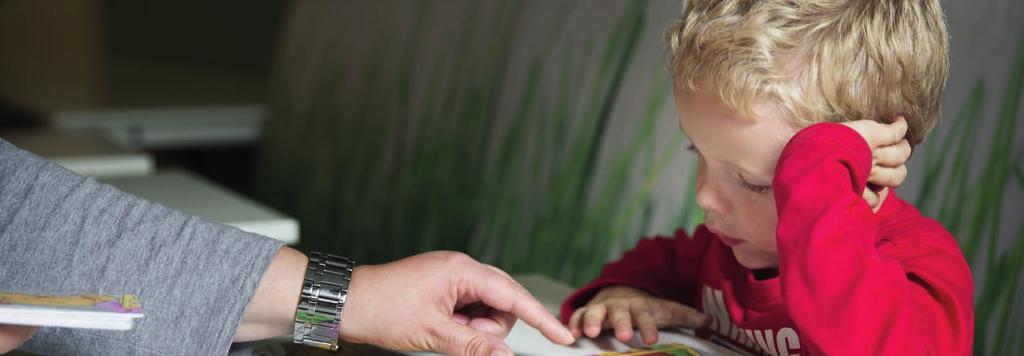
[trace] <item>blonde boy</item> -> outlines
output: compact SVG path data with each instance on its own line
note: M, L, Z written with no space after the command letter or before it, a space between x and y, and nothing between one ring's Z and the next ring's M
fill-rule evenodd
M596 336L602 329L614 329L617 338L628 341L636 326L644 343L657 342L657 328L680 325L700 328L699 333L741 351L775 355L804 354L970 354L973 334L973 284L968 267L955 240L938 222L925 217L891 190L904 181L910 151L937 123L948 66L947 33L938 0L705 0L684 2L683 17L667 31L680 127L691 141L698 160L697 202L705 210L705 219L690 238L681 230L672 238L645 239L616 262L608 264L598 278L575 293L563 304L562 317L576 335Z

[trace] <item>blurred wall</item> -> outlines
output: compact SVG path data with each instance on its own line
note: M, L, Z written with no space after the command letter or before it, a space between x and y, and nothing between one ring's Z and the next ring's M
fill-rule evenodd
M94 107L105 101L107 81L104 63L100 0L2 0L0 4L0 97L27 107L61 109Z
M45 113L59 110L149 106L214 105L244 103L262 103L266 98L267 83L276 43L287 2L267 0L249 1L234 0L211 2L194 0L172 1L140 0L0 0L0 101Z
M245 1L239 0L213 1L190 0L172 1L144 0L106 0L103 7L105 43L110 80L110 105L121 106L215 105L229 103L262 103L266 96L268 74L274 57L273 52L283 19L286 2L270 0Z

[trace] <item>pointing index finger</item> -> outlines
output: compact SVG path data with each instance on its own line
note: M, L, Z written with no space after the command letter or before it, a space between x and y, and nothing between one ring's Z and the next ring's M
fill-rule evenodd
M473 284L471 290L475 291L477 297L482 301L493 308L511 313L529 325L539 330L545 337L559 344L571 344L574 340L572 334L556 319L521 285L497 272L486 268L478 268L474 279L469 281Z

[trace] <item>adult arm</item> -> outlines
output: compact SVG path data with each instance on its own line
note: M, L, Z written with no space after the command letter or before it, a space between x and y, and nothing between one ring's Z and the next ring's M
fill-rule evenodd
M430 350L456 355L511 354L511 350L502 341L518 318L538 329L549 339L560 344L569 344L574 340L566 329L534 298L520 285L500 269L477 262L463 253L440 251L422 254L386 264L358 266L354 271L341 322L340 337L347 342L369 343L395 350ZM284 247L274 259L263 278L235 336L236 342L291 334L299 290L306 265L306 256Z
M35 353L140 354L222 354L232 350L232 341L246 341L289 334L306 265L306 256L273 240L184 214L130 195L86 177L82 177L0 140L0 290L53 294L137 294L142 299L146 317L128 332L73 329L42 328L22 347ZM425 349L457 354L477 354L490 351L509 352L501 339L508 333L516 317L541 330L550 340L567 345L573 338L525 289L503 272L459 253L433 252L378 266L360 266L354 271L340 336L351 342L367 342L398 349ZM0 327L0 345L18 342L32 329Z

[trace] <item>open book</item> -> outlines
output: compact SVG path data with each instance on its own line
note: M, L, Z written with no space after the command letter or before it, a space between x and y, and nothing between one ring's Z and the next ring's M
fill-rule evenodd
M639 332L635 332L632 340L626 343L620 342L608 333L595 339L585 338L579 338L573 346L563 346L552 343L542 336L539 331L526 325L522 321L518 321L514 326L509 335L505 340L516 355L597 355L601 356L624 355L697 355L706 356L710 355L733 356L739 355L724 347L693 335L692 330L679 328L659 331L659 340L657 345L644 345L640 339Z
M643 347L635 348L625 351L603 353L596 356L700 356L711 355L706 351L701 350L694 347L676 343L670 343L668 344L661 344Z
M140 302L135 295L127 294L122 296L100 295L72 295L64 296L40 295L0 292L0 324L10 324L55 327L119 330L128 330L132 328L136 319L144 317Z
M693 335L692 330L679 328L659 331L659 344L647 346L642 343L638 332L634 333L633 339L626 343L620 342L610 335L604 335L595 339L585 338L578 339L576 343L570 346L566 346L555 344L546 339L540 332L521 321L517 321L504 341L516 355L527 356L547 356L551 355L568 356L620 356L624 355L633 356L645 355L690 356L739 356L740 354L713 342ZM437 354L426 352L405 352L406 355L424 356Z

